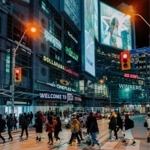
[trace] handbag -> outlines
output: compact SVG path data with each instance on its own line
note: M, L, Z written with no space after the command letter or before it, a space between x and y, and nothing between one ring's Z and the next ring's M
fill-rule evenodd
M148 124L146 120L144 123L144 127L148 127Z

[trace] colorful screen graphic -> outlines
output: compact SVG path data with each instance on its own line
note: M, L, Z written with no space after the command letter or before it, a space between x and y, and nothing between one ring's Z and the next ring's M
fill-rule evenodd
M101 43L104 44L115 47L121 49L130 50L132 49L131 32L131 22L129 17L123 13L103 3L100 3L100 7L101 13L100 17L101 25Z

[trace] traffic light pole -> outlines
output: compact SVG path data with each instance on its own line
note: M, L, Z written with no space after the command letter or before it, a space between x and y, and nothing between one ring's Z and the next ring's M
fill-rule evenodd
M11 111L13 117L14 115L14 106L15 92L15 86L14 73L16 61L16 53L25 35L27 31L28 30L25 30L21 38L16 47L17 48L13 48L12 51L12 68L11 83L11 88L10 86L11 92Z

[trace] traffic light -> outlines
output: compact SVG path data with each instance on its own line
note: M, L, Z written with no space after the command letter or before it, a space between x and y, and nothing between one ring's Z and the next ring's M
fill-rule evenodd
M131 68L130 56L130 52L128 51L124 51L122 52L121 53L121 69L124 70L130 70Z
M22 68L18 67L20 68L15 68L14 74L14 78L15 82L21 82L22 80Z

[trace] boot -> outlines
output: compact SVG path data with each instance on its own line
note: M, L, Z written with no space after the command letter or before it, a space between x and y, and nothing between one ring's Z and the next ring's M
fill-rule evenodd
M150 140L150 137L147 137L147 141L149 144Z

